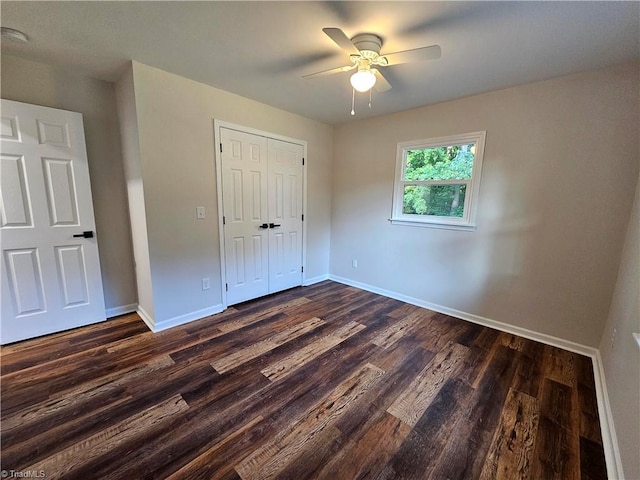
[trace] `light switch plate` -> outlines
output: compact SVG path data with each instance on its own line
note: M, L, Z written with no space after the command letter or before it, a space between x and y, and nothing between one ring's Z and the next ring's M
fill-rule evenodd
M204 206L199 206L197 207L196 208L196 218L199 219L206 219L205 208Z

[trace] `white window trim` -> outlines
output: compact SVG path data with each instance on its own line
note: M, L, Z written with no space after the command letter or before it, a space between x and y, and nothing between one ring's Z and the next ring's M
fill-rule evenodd
M463 230L475 230L478 199L486 134L486 130L469 133L419 140L398 143L397 148L396 165L391 223L395 225L400 225ZM476 144L476 149L471 180L449 180L437 181L437 184L467 184L463 215L461 218L407 214L403 213L404 186L408 184L415 185L425 184L432 185L433 181L403 181L406 164L406 151L451 145Z

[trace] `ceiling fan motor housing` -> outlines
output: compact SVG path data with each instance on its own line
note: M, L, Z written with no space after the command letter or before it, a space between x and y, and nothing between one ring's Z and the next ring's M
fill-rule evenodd
M352 42L362 55L366 57L365 52L370 55L369 52L374 53L376 58L379 55L382 44L382 39L376 35L368 33L364 33L354 36L351 40Z

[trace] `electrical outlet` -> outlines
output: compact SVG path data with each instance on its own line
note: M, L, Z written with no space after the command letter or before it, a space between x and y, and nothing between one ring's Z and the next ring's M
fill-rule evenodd
M202 281L202 291L210 289L210 278L203 278Z
M358 264L357 259L353 259L352 262L352 268L356 269L358 268Z

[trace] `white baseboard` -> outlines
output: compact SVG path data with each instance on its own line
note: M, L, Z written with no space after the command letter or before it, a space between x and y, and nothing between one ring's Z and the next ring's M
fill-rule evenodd
M421 307L495 329L543 343L587 356L593 357L597 351L597 349L563 339L494 320L474 314L435 304L413 297L380 288L334 275L329 275L331 280L358 288Z
M137 304L133 304L125 305L117 307L106 309L106 318L110 318L130 313L136 312L137 308Z
M486 318L481 316L443 306L346 278L330 274L328 279L344 284L421 307L508 333L590 357L592 359L597 400L608 478L613 479L623 479L623 472L619 449L613 421L599 349L549 335Z
M304 280L302 284L304 286L308 286L330 279L329 274L325 274L323 275L322 275L310 278Z
M153 316L147 313L142 307L138 305L136 311L136 312L141 318L147 326L152 332L155 332Z
M222 303L214 306L199 310L175 317L158 322L156 322L148 315L143 316L139 309L138 313L145 322L152 332L156 333L180 325L222 312L224 309Z

